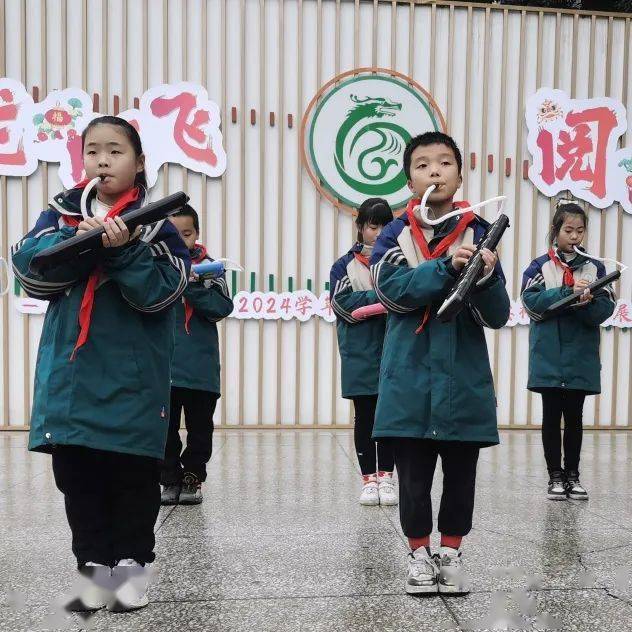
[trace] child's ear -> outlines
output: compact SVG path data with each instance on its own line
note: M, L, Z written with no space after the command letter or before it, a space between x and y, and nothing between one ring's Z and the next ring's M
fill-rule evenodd
M146 155L142 154L137 157L137 173L141 173L145 168L145 156Z
M407 181L407 185L410 190L413 194L417 194L416 193L413 187L412 181L410 179Z

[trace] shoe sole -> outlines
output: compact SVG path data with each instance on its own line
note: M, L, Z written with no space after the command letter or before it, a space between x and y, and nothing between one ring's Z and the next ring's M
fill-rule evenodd
M179 504L179 500L162 500L161 498L161 505L164 506L170 506Z
M555 501L566 501L568 496L547 494L547 499Z
M437 584L430 586L415 586L406 584L406 593L412 595L434 595L438 594Z
M575 500L588 500L588 496L586 495L577 495L569 494L569 498Z
M379 500L377 500L374 502L360 501L360 505L365 506L379 506Z
M442 595L453 596L464 596L469 594L471 590L465 589L461 589L455 586L442 586L440 583L438 592Z
M197 505L202 503L204 499L184 500L180 499L178 503L176 504L183 505Z
M398 505L398 501L397 499L393 501L382 501L381 498L379 504L383 506L396 506Z
M138 603L130 606L123 603L117 600L112 604L107 606L107 611L115 613L123 613L137 610L141 609L145 607L150 603L147 597L146 597Z

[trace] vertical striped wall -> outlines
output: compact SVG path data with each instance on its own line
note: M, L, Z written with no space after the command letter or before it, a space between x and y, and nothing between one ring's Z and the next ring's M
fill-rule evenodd
M133 99L155 84L185 80L203 84L221 109L228 166L223 178L214 180L173 165L163 168L154 195L184 188L201 214L203 237L212 254L241 261L246 271L237 277L237 289L250 289L253 271L255 289L281 291L310 285L316 294L323 290L331 263L347 250L353 238L352 219L320 197L299 162L300 124L304 109L320 86L338 73L362 66L388 67L409 75L433 94L465 156L464 198L475 201L506 193L513 224L500 249L511 296L517 298L522 271L534 256L543 252L552 205L523 178L523 163L528 157L523 112L524 99L541 86L559 87L577 98L607 95L630 105L630 18L449 2L325 0L0 0L0 76L15 78L42 97L52 90L74 85L99 96L101 113L112 113L133 106ZM216 420L225 425L347 425L353 420L350 404L340 398L339 367L334 326L316 318L306 322L228 320L221 325L222 397ZM11 295L0 299L2 354L0 428L28 425L34 367L43 317L18 314ZM521 326L488 333L489 349L497 387L499 424L514 426L538 425L540 400L525 391L529 329ZM602 332L603 394L587 401L585 423L606 428L632 425L632 398L630 388L631 333L616 329ZM30 178L0 178L0 247L2 256L32 226L41 208L60 187L56 164L42 164ZM616 206L603 211L591 210L587 250L631 260L632 218ZM620 295L630 298L630 274L620 282ZM632 125L624 142L632 141Z

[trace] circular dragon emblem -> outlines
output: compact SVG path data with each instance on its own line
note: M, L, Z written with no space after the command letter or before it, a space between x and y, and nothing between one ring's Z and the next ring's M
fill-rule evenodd
M332 79L314 96L303 118L302 158L308 172L316 187L334 204L352 212L368 197L384 197L394 210L405 206L410 196L402 163L405 146L413 136L431 130L445 131L445 121L431 95L409 77L387 69L368 68L349 71Z

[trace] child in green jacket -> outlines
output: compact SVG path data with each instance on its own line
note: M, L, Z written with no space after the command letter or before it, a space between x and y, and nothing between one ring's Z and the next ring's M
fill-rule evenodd
M372 286L368 263L376 240L382 230L393 218L392 210L386 201L380 198L369 198L359 207L356 222L358 233L357 241L349 252L335 262L330 272L330 287L331 305L337 317L337 336L341 362L342 397L353 400L355 414L354 425L354 443L363 481L360 503L367 506L386 505L396 505L398 501L393 478L394 463L390 446L385 442L375 442L372 436L378 393L379 372L386 321L386 315L373 316L364 320L359 320L353 316L353 310L379 302Z
M190 264L189 253L170 221L130 234L124 222L125 212L141 206L146 188L141 140L135 128L122 118L106 116L92 120L82 135L83 157L87 180L71 190L55 196L32 230L12 250L15 276L30 296L50 301L42 331L36 367L29 450L51 453L56 484L64 496L67 516L72 534L72 547L81 575L93 578L95 582L65 604L69 610L129 610L147 606L147 565L154 560L154 526L160 506L160 469L167 433L174 314L172 306L186 288ZM87 256L70 260L37 274L29 265L36 253L101 225L105 230L97 260ZM88 181L100 177L95 194L88 198L82 215L82 192Z
M496 254L482 249L485 267L467 307L452 320L442 324L435 315L486 231L488 224L470 211L459 214L433 226L424 224L420 211L420 200L431 185L436 187L429 197L430 216L437 219L459 208L471 206L466 202L453 202L461 183L462 154L452 138L440 132L428 132L412 139L404 151L404 168L413 197L405 213L385 227L376 243L370 263L376 295L389 312L380 372L379 395L373 436L379 440L388 439L392 447L399 480L401 524L410 546L406 591L411 594L462 593L469 591L462 575L461 541L472 527L477 462L480 448L498 444L495 395L483 327L501 328L509 316L509 300ZM442 543L437 557L430 554L430 535L433 528L431 498L432 481L438 456L441 460L444 477L438 524Z
M212 455L213 417L217 401L220 396L220 364L217 323L232 312L233 305L224 276L211 279L201 279L192 271L188 286L175 308L175 344L171 372L171 397L169 429L162 475L163 489L161 499L163 505L182 504L198 504L202 502L201 483L206 480L206 466ZM193 263L210 260L203 245L197 242L199 235L199 219L196 211L187 204L183 209L170 218L188 249ZM182 408L184 410L187 433L186 447L183 453L179 432Z
M528 390L541 393L543 410L542 439L549 477L547 497L552 500L564 500L568 497L587 501L588 495L579 478L579 467L582 438L582 415L585 396L600 393L600 326L613 312L616 301L612 288L608 286L593 295L584 291L590 283L606 274L604 264L577 252L585 236L587 217L583 208L572 201L561 200L557 205L549 235L549 249L547 253L533 260L523 275L522 301L531 319L529 338L529 365ZM544 311L554 303L574 292L582 294L577 304L558 316L543 318ZM561 464L561 419L564 415L564 469Z

